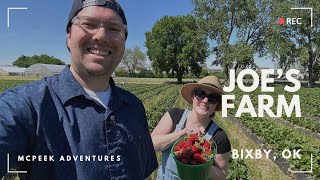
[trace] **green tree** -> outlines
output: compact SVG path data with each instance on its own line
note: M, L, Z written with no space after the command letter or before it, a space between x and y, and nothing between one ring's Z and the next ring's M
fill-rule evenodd
M121 65L125 67L128 71L131 76L133 76L136 71L140 68L142 68L145 66L146 62L146 57L145 53L142 52L138 46L135 46L133 49L127 48L125 50L123 58L121 62Z
M65 63L59 59L55 58L56 57L46 55L42 55L38 56L39 55L30 56L32 57L22 55L16 60L12 63L14 65L19 67L23 67L27 68L32 65L37 63L48 64L64 65Z
M275 21L280 18L297 18L301 18L301 24L290 25L285 23L282 25L275 23L271 30L271 35L266 44L267 44L268 50L272 56L277 62L281 68L287 69L298 64L304 67L308 73L308 87L315 87L315 81L319 79L320 73L320 18L320 0L293 0L291 1L280 1L276 4L272 14L272 17ZM291 7L313 7L313 27L311 27L311 15L310 17L311 10L292 10Z
M147 54L151 62L151 65L156 72L156 73L160 74L165 71L168 75L170 72L172 76L177 78L178 83L182 83L182 77L189 72L191 72L196 75L200 75L201 69L201 65L204 64L205 60L208 55L208 47L207 38L194 17L190 15L184 16L166 16L156 22L151 31L146 33L146 42L145 44L148 49Z
M212 50L216 57L216 59L213 63L213 65L221 65L225 74L227 79L229 79L229 69L246 68L255 68L254 57L257 54L264 57L265 49L264 47L271 20L270 19L272 0L225 0L191 0L195 6L194 13L201 21L202 27L206 32L211 40L213 45Z
M12 64L19 67L29 67L30 57L22 55L23 56L17 57L19 58L12 63Z

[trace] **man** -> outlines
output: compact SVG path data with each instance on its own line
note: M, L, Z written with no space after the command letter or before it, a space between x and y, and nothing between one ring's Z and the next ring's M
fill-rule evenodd
M157 167L157 161L148 128L144 107L140 100L130 93L115 86L111 75L121 60L124 52L127 33L127 22L123 11L119 4L113 1L99 0L74 0L67 27L67 46L71 55L71 65L65 68L59 76L53 76L8 90L1 95L0 102L0 177L4 176L8 170L14 169L27 172L19 174L20 179L133 179L140 180L148 177Z

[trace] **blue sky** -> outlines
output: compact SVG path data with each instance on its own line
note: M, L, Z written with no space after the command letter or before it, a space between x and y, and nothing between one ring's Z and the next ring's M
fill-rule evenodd
M68 17L72 4L72 0L0 0L0 64L10 64L20 56L25 55L29 56L36 55L45 54L56 57L67 63L70 63L69 53L65 45L65 41L66 33L65 29ZM190 0L141 0L137 1L131 0L118 0L125 12L128 21L129 35L126 43L126 47L131 48L137 45L144 51L147 51L144 46L145 38L145 32L150 31L156 21L167 15L172 16L189 14L193 9L193 5ZM7 7L26 7L26 10L10 10L10 28L7 27ZM256 62L260 65L266 67L270 67L270 61L259 59ZM207 59L213 59L212 55ZM212 63L208 60L208 66Z

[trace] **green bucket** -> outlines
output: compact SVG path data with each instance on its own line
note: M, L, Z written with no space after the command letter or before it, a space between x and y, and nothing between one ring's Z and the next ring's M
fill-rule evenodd
M179 176L181 179L182 180L209 180L211 175L210 172L211 172L210 169L213 164L213 158L205 163L197 165L191 165L185 164L181 162L175 157L174 150L173 150L177 143L186 138L184 137L175 142L171 149L171 155L173 156L174 160L175 161ZM216 146L213 150L216 155Z

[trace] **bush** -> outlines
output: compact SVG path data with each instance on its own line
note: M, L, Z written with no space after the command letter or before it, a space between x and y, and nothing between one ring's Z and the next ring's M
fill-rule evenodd
M129 73L126 72L126 71L118 70L120 71L115 71L116 75L116 77L130 77Z
M220 79L221 81L221 79L225 79L226 76L225 75L223 72L218 72L220 73L212 73L208 75L213 75Z
M136 75L137 77L144 78L154 78L155 77L155 73L154 75L153 71L145 69L142 70L138 73Z

